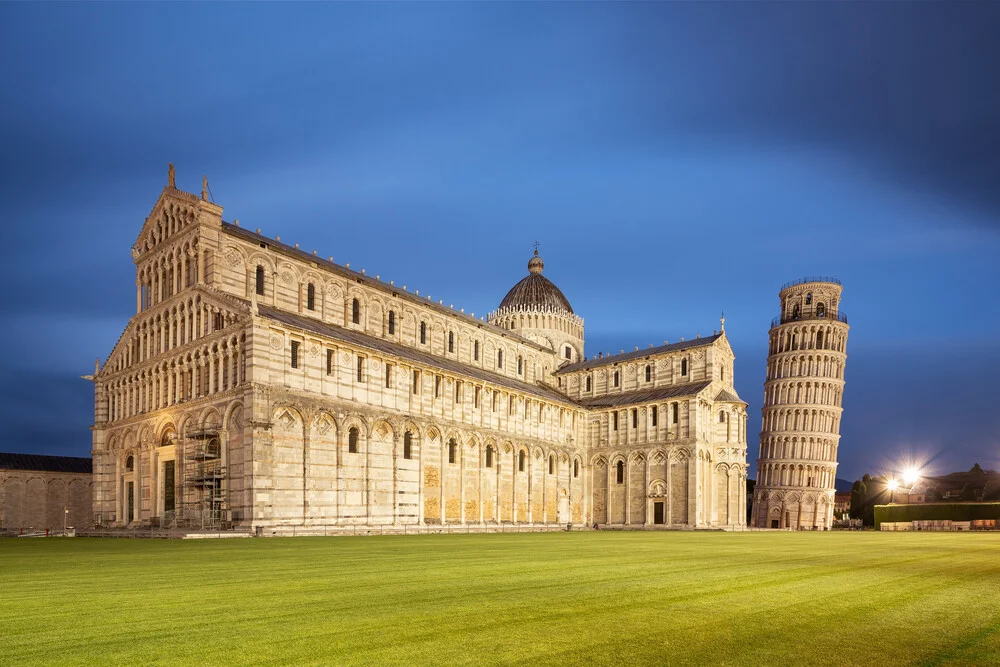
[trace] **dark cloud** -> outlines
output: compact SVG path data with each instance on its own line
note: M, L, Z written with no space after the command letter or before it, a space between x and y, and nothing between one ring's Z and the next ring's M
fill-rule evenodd
M642 89L636 93L648 104L647 124L659 129L668 144L689 131L725 142L755 141L776 149L808 143L855 160L857 170L917 191L931 189L958 205L982 207L995 227L1000 210L1000 76L1000 4L972 3L672 3L644 9L642 24L625 31L619 53L638 73ZM655 12L655 21L645 11Z

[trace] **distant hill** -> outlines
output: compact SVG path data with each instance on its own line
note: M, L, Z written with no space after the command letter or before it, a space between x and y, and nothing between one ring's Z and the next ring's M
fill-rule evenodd
M853 481L843 479L839 478L835 478L835 489L837 494L845 493L849 493L851 490L853 485Z

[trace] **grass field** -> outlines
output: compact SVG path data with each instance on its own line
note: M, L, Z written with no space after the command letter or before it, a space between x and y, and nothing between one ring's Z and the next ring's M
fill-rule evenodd
M599 532L504 535L254 539L181 541L66 539L0 539L0 664L341 664L581 664L1000 664L1000 535L903 533L756 533Z

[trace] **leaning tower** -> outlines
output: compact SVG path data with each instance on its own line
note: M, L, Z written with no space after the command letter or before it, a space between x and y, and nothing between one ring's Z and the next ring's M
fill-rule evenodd
M827 530L832 522L848 331L847 317L839 309L842 286L838 280L830 278L805 278L784 285L779 293L781 312L771 323L756 483L751 524L757 527Z

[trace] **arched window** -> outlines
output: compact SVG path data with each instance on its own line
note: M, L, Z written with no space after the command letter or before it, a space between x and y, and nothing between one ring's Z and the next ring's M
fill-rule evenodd
M645 381L650 383L651 379L651 366L647 364L645 368Z
M613 386L618 388L620 379L619 371L615 370L613 376Z
M257 265L256 270L256 295L264 295L264 267L261 265Z
M351 427L349 431L348 446L348 453L358 453L358 448L359 430L355 427Z
M518 471L523 472L525 467L525 453L523 450L518 453Z
M555 470L555 456L550 454L549 461L549 475L554 474Z
M454 352L454 333L449 330L448 337L448 353Z
M807 305L811 305L812 303L812 295L811 293L807 293L805 300L805 304Z
M390 310L388 314L388 335L395 335L395 315L394 311Z
M403 452L403 459L412 459L412 434L409 430L404 433Z
M681 364L681 375L685 377L688 373L688 360L686 359L682 359Z
M624 484L624 461L619 460L616 465L616 484Z
M720 423L724 423L726 421L725 416L725 411L721 410L720 409L719 416L719 421Z
M486 467L491 468L493 467L493 461L494 451L492 446L486 448L486 464L485 462Z
M792 314L792 318L798 319L797 318L799 317L800 309L798 303L793 306Z
M564 355L567 360L571 360L572 358L572 349L570 346L566 346L564 350Z
M448 445L448 462L453 465L456 461L457 451L457 444L454 439L450 439Z
M503 352L502 350L498 350L497 357L497 368L499 369L503 369Z
M420 344L426 344L426 323L422 321L420 324Z
M816 348L821 349L823 348L823 334L822 330L817 332L816 341Z
M825 317L826 312L824 303L819 303L816 310L818 318L819 317Z
M309 283L307 286L307 309L311 310L315 310L315 287L313 283Z
M360 323L360 304L358 299L354 298L352 301L352 321L355 325Z
M473 360L478 362L479 358L479 341L477 340L478 341L474 341L473 352Z
M588 375L586 378L585 385L585 391L589 393L592 389L592 380L591 376Z
M523 372L523 360L521 356L518 356L517 361L517 372L520 376Z
M129 472L134 471L134 458L131 454L126 458L125 465L125 470Z
M573 474L574 478L578 477L579 475L579 460L577 459L578 460L574 460L574 467Z

